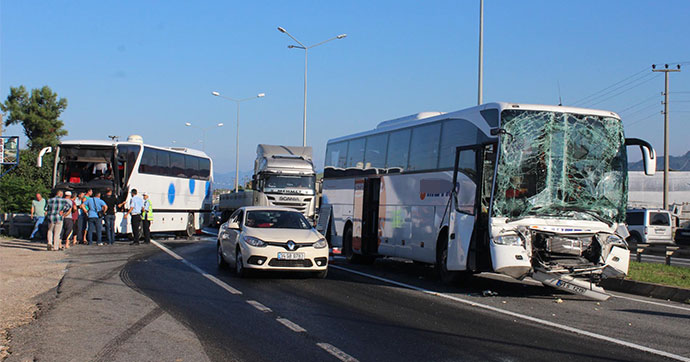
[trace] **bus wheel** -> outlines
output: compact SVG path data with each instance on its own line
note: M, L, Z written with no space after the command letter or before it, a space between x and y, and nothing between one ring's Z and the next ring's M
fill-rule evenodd
M343 252L348 262L355 264L370 264L374 262L375 258L371 256L357 254L353 251L352 246L352 227L348 226L345 231L343 235Z
M454 284L464 280L471 274L467 271L448 271L447 266L448 252L447 231L441 233L437 242L436 255L436 261L435 268L439 277L444 284Z
M194 236L196 232L194 225L194 214L190 212L188 219L187 225L185 231L185 235L188 239Z

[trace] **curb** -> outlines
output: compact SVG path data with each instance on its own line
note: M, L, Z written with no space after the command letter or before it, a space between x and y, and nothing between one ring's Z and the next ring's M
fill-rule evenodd
M650 283L634 281L625 279L605 279L600 282L601 286L608 290L621 292L660 299L669 300L682 303L690 304L690 289L686 289Z

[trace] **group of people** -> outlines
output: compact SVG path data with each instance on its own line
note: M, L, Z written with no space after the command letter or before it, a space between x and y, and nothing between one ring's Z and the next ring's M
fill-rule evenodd
M119 202L118 198L114 195L112 189L108 188L102 198L101 192L90 189L85 192L73 193L69 191L56 190L52 198L45 200L40 193L36 193L36 200L32 200L31 217L37 219L30 239L35 238L43 224L47 222L47 250L63 250L79 243L91 245L104 245L102 238L103 225L105 225L106 236L108 245L113 245L115 238L115 213L117 209L125 206L125 201ZM129 202L125 210L124 219L131 217L131 222L134 239L131 244L138 245L141 234L141 230L143 226L144 243L150 242L150 226L153 221L153 206L147 193L143 193L143 198L139 196L137 190L133 188Z

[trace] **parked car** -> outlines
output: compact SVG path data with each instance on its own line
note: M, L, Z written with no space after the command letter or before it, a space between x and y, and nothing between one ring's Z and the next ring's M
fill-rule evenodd
M217 243L217 262L220 269L233 264L235 272L240 276L245 276L249 270L269 270L313 272L318 278L325 278L327 274L329 251L327 241L300 212L288 208L259 206L248 206L239 208L230 216L229 220L221 225L219 229Z
M635 243L656 243L673 244L672 229L672 217L669 211L661 209L629 209L626 213L626 220L630 234L628 238L628 242Z

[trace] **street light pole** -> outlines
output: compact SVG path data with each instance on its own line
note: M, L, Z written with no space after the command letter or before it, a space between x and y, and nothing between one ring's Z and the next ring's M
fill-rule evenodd
M223 123L219 123L214 126L206 128L202 128L194 125L190 122L186 122L184 126L200 129L202 132L202 151L206 152L205 151L205 150L206 131L212 128L218 127L222 127L224 125Z
M260 93L254 97L247 98L243 99L235 99L221 95L219 92L215 91L211 93L213 95L236 103L237 109L236 142L236 164L235 187L235 192L238 192L239 180L239 135L240 113L240 103L246 101L251 100L257 98L261 98L265 96L265 93Z
M299 45L288 45L288 48L292 49L293 48L303 49L305 52L304 81L304 91L303 114L303 147L307 146L306 140L307 108L307 81L308 59L308 50L315 47L323 44L333 40L346 38L348 34L341 34L332 38L323 41L310 46L306 46L293 36L289 33L282 27L277 27L278 31L287 35Z
M480 0L480 10L479 33L479 54L478 77L478 105L481 105L483 101L483 21L484 5L484 1Z

